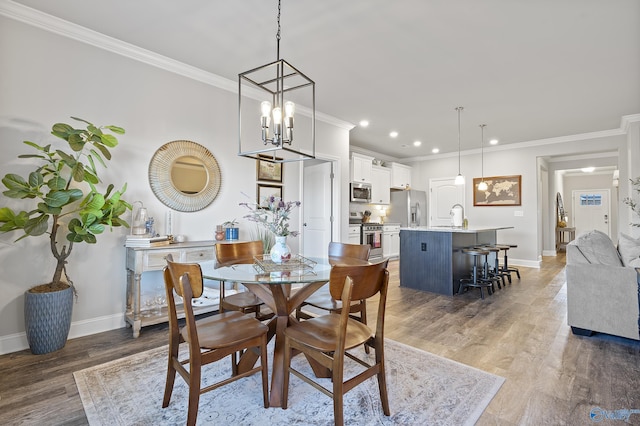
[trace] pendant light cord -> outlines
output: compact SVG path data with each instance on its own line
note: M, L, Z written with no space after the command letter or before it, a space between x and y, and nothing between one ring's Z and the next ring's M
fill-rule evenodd
M460 115L461 112L464 108L461 106L455 108L458 113L458 153L459 173L460 176L461 172L461 158L460 160L461 154L461 138L460 133L461 135Z
M483 151L484 141L484 128L486 125L487 124L482 124L480 125L481 129L481 167L482 181L484 181L484 159L483 161L484 155Z

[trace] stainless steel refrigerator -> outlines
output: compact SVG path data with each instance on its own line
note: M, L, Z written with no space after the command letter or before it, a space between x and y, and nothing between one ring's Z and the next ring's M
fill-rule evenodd
M421 226L427 226L427 195L425 191L411 190L405 191L391 191L391 199L390 210L387 214L387 223L391 222L400 223L402 227Z

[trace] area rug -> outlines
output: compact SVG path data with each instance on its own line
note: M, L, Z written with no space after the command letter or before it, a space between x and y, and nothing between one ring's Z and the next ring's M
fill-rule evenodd
M386 339L385 350L388 389L391 416L385 416L382 411L376 378L369 379L346 394L344 398L344 424L349 425L474 425L505 380L501 377ZM187 409L187 386L178 374L170 404L165 410L161 407L165 383L167 347L161 347L73 373L76 383L90 425L185 425ZM247 425L333 425L333 409L332 400L295 376L291 376L288 410L263 407L260 376L256 374L200 396L198 425L228 424ZM203 387L230 374L230 361L220 361L203 370ZM307 374L312 374L304 356L295 356L291 365ZM362 369L359 365L349 360L345 366L345 377L351 377ZM330 379L320 379L324 387L331 388ZM356 348L359 356L366 357L362 348Z

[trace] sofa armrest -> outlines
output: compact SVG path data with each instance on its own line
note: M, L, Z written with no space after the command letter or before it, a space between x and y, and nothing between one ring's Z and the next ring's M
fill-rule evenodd
M640 340L639 327L639 295L638 274L634 268L610 266L597 264L566 264L568 325L584 329Z

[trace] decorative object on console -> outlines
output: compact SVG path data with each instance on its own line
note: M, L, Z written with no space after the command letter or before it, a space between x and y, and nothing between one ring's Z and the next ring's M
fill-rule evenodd
M484 143L483 144L484 138L484 127L486 127L486 124L482 124L478 126L481 128L481 173L482 179L480 183L478 184L477 189L479 191L485 191L489 188L487 184L484 180L484 147L483 149Z
M474 206L521 206L521 175L514 175L512 176L485 177L484 179L488 187L486 191L481 191L476 188L480 182L480 178L474 178Z
M31 236L38 237L47 234L46 243L56 261L52 282L34 287L25 292L25 330L31 351L35 354L49 353L64 347L69 332L75 288L67 272L68 259L75 245L80 243L95 244L98 236L108 228L130 225L121 217L133 207L122 198L126 185L114 192L114 184L109 184L103 192L97 188L100 181L96 164L106 167L105 160L111 159L110 149L118 146L118 140L113 134L124 135L124 129L116 126L97 126L85 120L70 117L85 124L87 129L76 129L66 123L57 123L52 126L51 134L67 142L69 151L48 144L43 146L27 141L23 142L35 149L37 153L18 156L41 162L29 175L27 179L12 173L5 175L2 182L8 190L3 192L6 197L23 200L28 199L36 205L26 211L14 211L7 207L0 208L0 232L24 231L18 240ZM30 250L23 256L38 256L39 252L34 253ZM66 239L58 238L62 233L66 234Z
M457 185L465 185L465 179L461 172L461 168L460 164L461 160L461 136L460 115L464 108L464 107L460 106L455 108L457 112L458 118L458 172L459 172L455 179L454 184Z
M277 32L276 37L276 61L239 74L239 151L238 155L274 163L279 163L311 159L315 158L315 83L304 74L280 57L280 47L281 29L280 24L281 4L278 0ZM305 114L311 118L310 134L307 139L302 132L296 135L296 149L291 148L294 137L294 115L296 107L292 99L305 104L307 110ZM243 103L243 91L255 97L254 92L266 93L269 100L262 101L259 116L253 103L246 109ZM245 123L261 123L261 142L253 137L254 133L252 126L246 126L249 137L243 138L243 125Z
M222 179L219 166L215 158L209 150L203 146L194 142L185 140L177 140L166 143L156 151L149 164L149 181L152 191L161 202L173 210L184 212L192 212L201 210L211 204L217 196L222 184Z
M237 226L238 223L235 218L231 221L227 221L223 223L223 227L225 228L225 236L226 240L238 240L239 238L239 229Z
M226 236L225 233L224 226L222 225L218 225L216 226L215 239L216 241L220 241L224 240Z

